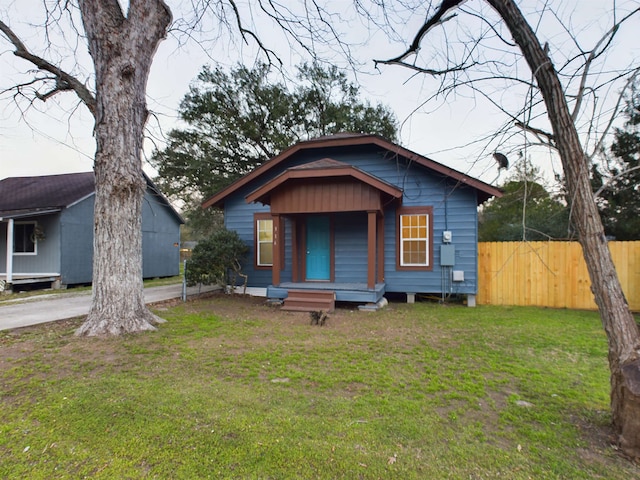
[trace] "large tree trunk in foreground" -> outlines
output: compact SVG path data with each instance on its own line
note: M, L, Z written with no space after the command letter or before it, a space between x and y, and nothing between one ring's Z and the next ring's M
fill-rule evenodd
M94 167L96 180L92 306L86 321L76 333L80 335L112 335L154 329L153 324L160 320L145 307L142 277L142 232L141 223L142 203L146 185L142 170L141 158L144 126L147 120L146 87L149 72L158 44L165 36L171 17L168 7L160 0L131 0L127 16L124 16L117 0L80 0L79 4L92 58L95 66L96 88L95 134L97 147Z
M568 194L574 214L572 219L576 227L591 281L594 295L608 339L611 376L611 403L613 422L619 436L620 446L625 454L640 459L640 334L621 287L608 246L589 180L589 167L566 102L565 96L551 60L542 47L513 0L488 0L505 22L533 72L544 99L566 177Z

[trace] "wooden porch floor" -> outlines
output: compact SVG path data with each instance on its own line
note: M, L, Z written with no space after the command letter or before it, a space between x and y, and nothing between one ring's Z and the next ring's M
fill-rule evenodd
M270 286L267 289L267 298L276 299L282 299L286 298L288 294L288 290L325 290L335 292L335 300L339 302L376 303L384 296L386 289L386 283L377 283L373 289L369 289L366 283L348 283L326 282L283 282L278 287Z
M25 275L12 275L12 284L24 284L46 282L53 282L59 279L61 277L55 274L35 275L23 274ZM0 281L6 281L8 276L4 273L0 273Z

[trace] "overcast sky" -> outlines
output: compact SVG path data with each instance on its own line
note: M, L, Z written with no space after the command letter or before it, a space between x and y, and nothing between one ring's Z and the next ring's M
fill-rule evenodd
M333 0L328 6L341 17L336 24L340 37L353 44L353 55L360 63L357 76L350 77L361 85L362 94L371 101L385 103L393 109L402 125L400 142L403 146L451 167L490 182L497 180L497 166L490 154L496 149L504 149L512 155L518 150L518 139L490 135L508 120L482 96L461 93L420 106L437 88L437 79L421 76L397 66L381 66L378 71L373 68L373 58L389 58L401 53L407 42L418 29L427 11L403 12L398 20L396 41L392 40L377 26L356 16L346 0ZM71 92L58 96L59 101L37 102L23 114L6 92L0 99L0 177L91 171L94 144L91 134L93 119L84 106L76 107L77 100ZM154 113L149 122L150 136L157 145L162 145L162 132L176 125L176 110L189 85L204 64L230 66L239 61L250 64L256 57L255 45L243 45L238 38L214 30L215 21L209 20L209 32L198 33L200 39L217 37L217 41L202 45L170 35L161 45L155 58L148 86L148 107ZM0 0L0 19L15 29L30 48L54 61L62 59L63 65L85 79L90 72L90 63L83 43L75 49L80 65L72 65L61 48L43 50L43 32L32 27L43 15L40 0ZM592 48L612 21L607 15L613 2L602 0L551 2L560 5L558 13L576 34L582 48ZM548 13L541 18L534 8L542 3L534 0L519 2L522 8L531 8L527 19L538 30L541 40L549 42L554 64L562 63L568 55L567 49L576 47ZM287 63L294 65L303 57L296 45L290 46L277 27L253 12L251 17L245 9L246 23ZM636 39L640 20L638 15L614 41L616 66L640 63L640 48ZM29 64L13 56L11 46L0 35L0 90L26 79L21 73L31 69ZM538 150L533 156L549 174L560 169L553 155ZM337 65L347 65L336 44L319 48L325 58L333 58ZM189 2L169 1L176 20ZM526 99L514 88L511 101L519 109ZM471 0L466 6L491 15L487 8L478 10L481 0ZM489 96L509 96L509 92L493 87ZM627 13L638 1L620 1ZM73 43L73 33L66 29L67 46ZM605 93L613 98L616 92L614 87ZM294 6L301 2L291 0L283 3ZM150 153L153 143L148 140L146 151ZM473 17L459 18L469 22Z

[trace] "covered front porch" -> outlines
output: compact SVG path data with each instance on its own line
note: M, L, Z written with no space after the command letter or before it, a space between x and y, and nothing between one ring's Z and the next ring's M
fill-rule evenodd
M0 253L2 257L0 261L0 292L11 291L18 285L43 284L50 284L52 288L60 288L61 274L57 271L45 269L49 264L42 265L38 263L38 245L44 236L42 231L43 219L46 219L46 215L56 212L60 209L45 209L36 211L31 210L27 211L5 212L0 217ZM14 244L17 238L18 249ZM14 233L19 226L18 234ZM16 260L18 260L18 264L16 268Z
M380 301L385 293L384 270L384 206L401 200L401 190L352 166L328 158L304 166L291 168L246 197L247 202L259 202L270 206L270 217L273 222L271 282L267 289L267 297L273 299L291 299L290 292L294 292L300 303L308 291L309 303L314 293L333 292L337 302L375 304ZM285 234L285 218L288 232Z

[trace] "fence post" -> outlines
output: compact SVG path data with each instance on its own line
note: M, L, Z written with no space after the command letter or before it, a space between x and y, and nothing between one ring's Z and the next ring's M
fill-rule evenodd
M187 295L187 287L186 283L187 269L187 261L185 258L183 261L183 272L182 293L182 301L186 303Z

